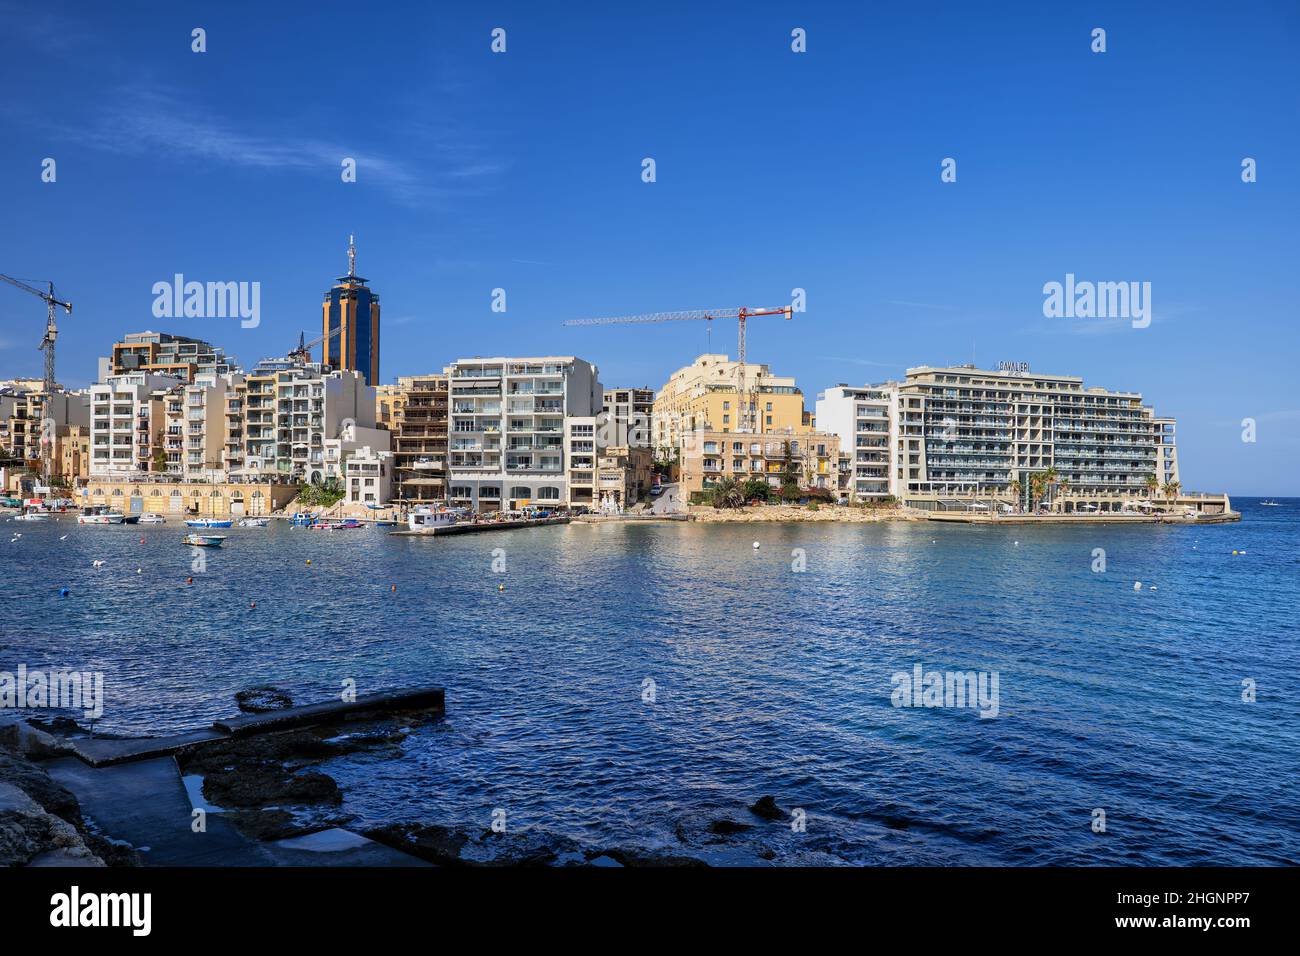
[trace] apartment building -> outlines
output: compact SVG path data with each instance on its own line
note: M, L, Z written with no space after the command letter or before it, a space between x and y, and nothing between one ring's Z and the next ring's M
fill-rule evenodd
M771 432L752 434L707 431L683 438L681 448L681 479L682 491L687 501L693 501L724 477L743 483L755 477L764 480L774 489L779 489L788 479L802 489L817 488L833 492L839 487L840 438L833 434L792 430L785 432Z
M152 470L159 434L163 437L169 460L179 467L183 466L184 429L183 404L180 399L181 379L139 371L111 377L90 387L90 478L139 478Z
M153 331L124 334L122 341L113 344L110 358L101 360L100 382L126 374L139 372L176 378L187 383L192 382L203 372L220 376L238 369L233 360L226 357L223 350L203 340Z
M451 503L483 511L516 509L530 505L564 505L589 502L591 493L581 476L594 472L594 458L587 467L583 457L572 452L573 442L586 440L585 429L590 428L594 455L595 418L602 410L602 390L595 365L570 355L541 357L460 359L445 370L449 378L448 498ZM575 456L584 464L574 465Z
M410 505L429 504L445 501L447 496L449 377L445 373L418 376L400 377L395 384L376 388L376 417L378 425L390 430L393 455L393 497Z
M858 501L887 498L891 493L890 466L891 450L896 440L892 433L897 391L888 387L854 388L841 384L818 394L815 406L819 430L835 434L840 439L842 463L841 472L842 489L850 500Z
M42 458L42 439L47 428L49 437L57 443L60 438L76 434L89 427L90 394L83 391L68 391L57 385L51 399L47 403L42 380L11 380L0 385L0 446L6 456L34 465ZM59 475L60 457L56 448L54 460L55 475ZM65 480L74 477L64 474Z
M326 372L320 364L282 365L274 363L257 368L248 374L242 400L244 404L244 463L240 473L246 477L271 477L294 482L322 482L327 475L325 440L344 438L359 445L384 443L386 450L387 436L375 428L375 388L365 384L362 374L354 370Z
M683 435L699 430L727 433L740 431L743 414L739 389L742 367L723 354L706 354L698 357L693 363L674 372L655 398L652 415L652 442L658 457L669 458L679 449ZM745 387L752 395L753 406L748 417L751 432L794 432L812 429L813 418L805 411L802 393L792 378L773 375L767 365L746 363L743 368Z
M598 423L598 442L601 448L624 447L649 447L652 440L652 425L655 396L654 390L647 386L639 388L616 387L603 389L602 414Z

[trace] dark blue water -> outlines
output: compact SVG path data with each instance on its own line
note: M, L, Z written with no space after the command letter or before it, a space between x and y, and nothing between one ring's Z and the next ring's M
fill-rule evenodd
M234 691L265 681L289 687L301 701L335 696L348 678L364 691L436 682L447 686L448 717L409 736L400 759L360 756L330 764L361 824L413 820L487 827L493 808L507 808L511 826L562 834L590 846L639 845L672 849L681 820L724 815L746 820L744 806L766 792L807 813L807 832L766 837L779 863L956 864L1276 864L1300 862L1300 652L1297 648L1300 499L1272 509L1238 499L1245 521L1213 527L942 527L922 523L572 526L434 540L392 538L376 530L328 533L238 527L198 574L178 529L5 523L0 545L0 667L101 669L108 684L103 730L151 734L192 727L233 712ZM891 706L891 675L920 663L927 669L998 672L1000 715L983 721L972 709L901 709ZM1091 832L1093 809L1105 809L1107 833ZM495 548L505 549L506 576L491 573ZM794 548L806 552L807 572L790 570ZM1258 700L1242 702L1242 679L1255 681ZM1094 548L1106 550L1107 571L1094 574ZM655 681L655 702L642 702L645 679Z

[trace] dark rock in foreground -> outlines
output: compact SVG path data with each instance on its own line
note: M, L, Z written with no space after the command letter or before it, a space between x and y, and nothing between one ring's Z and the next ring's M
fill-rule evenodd
M272 685L262 685L239 691L235 695L235 700L241 712L248 713L265 713L277 710L287 709L293 706L293 701L288 692Z
M752 813L763 819L771 821L785 819L788 814L777 805L774 796L766 795L761 797L748 808Z

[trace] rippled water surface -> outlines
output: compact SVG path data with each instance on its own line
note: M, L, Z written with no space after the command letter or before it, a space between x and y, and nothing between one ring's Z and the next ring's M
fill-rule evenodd
M739 814L761 793L807 812L808 833L773 838L777 862L968 864L1239 864L1300 862L1300 652L1297 648L1300 499L1272 509L1241 500L1243 523L1208 527L945 527L926 524L577 525L430 540L391 537L375 529L335 533L236 528L197 572L177 526L101 527L5 521L0 546L0 669L72 667L106 674L105 731L150 734L186 729L232 713L235 690L275 682L305 701L335 696L346 678L364 691L433 683L447 686L447 717L406 738L401 759L360 755L330 765L361 825L407 820L486 826L493 808L507 807L513 827L534 827L598 847L634 843L670 847L682 819ZM902 709L891 706L891 675L920 663L927 669L998 672L999 716L982 721L972 709ZM1091 832L1093 809L1106 810L1107 834ZM505 549L506 575L491 573L495 548ZM1242 702L1243 678L1256 682L1258 700ZM793 550L805 552L807 572L792 572ZM1093 573L1095 548L1105 549L1106 573ZM642 701L645 680L654 680L654 703Z

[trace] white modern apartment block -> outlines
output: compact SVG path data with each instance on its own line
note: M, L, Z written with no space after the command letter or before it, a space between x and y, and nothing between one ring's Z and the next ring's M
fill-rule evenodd
M256 369L248 375L244 393L244 461L239 475L305 482L322 482L327 475L325 441L342 437L350 429L375 429L375 389L355 370L324 372L318 364L306 365Z
M518 509L527 505L565 505L573 503L570 480L571 451L565 445L575 437L568 427L569 418L587 420L592 426L602 409L602 390L595 365L571 356L461 359L445 369L449 377L448 450L448 496L450 503L483 511Z
M880 499L891 495L890 461L892 448L896 440L893 429L896 418L897 390L887 386L854 388L841 384L818 394L815 407L818 430L839 436L841 460L847 458L847 490L851 500Z
M114 377L90 387L90 477L95 478L120 478L143 477L150 471L158 435L166 432L165 395L182 384L179 379L142 372L134 372Z

